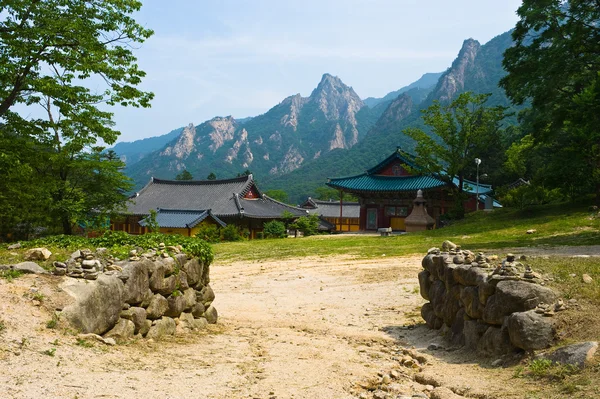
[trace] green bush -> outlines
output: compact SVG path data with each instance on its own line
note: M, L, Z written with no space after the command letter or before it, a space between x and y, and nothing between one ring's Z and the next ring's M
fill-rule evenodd
M220 234L219 227L211 224L203 225L199 228L198 234L197 232L196 237L211 243L216 243L220 241Z
M291 228L299 230L303 232L304 236L308 236L318 234L319 218L316 214L311 214L311 215L298 218L295 222L290 225Z
M233 224L230 224L225 227L221 229L221 237L222 241L241 241L242 237L239 230L237 226Z
M279 221L274 220L264 224L264 228L263 233L264 238L284 238L287 236L286 232L286 228L284 223Z

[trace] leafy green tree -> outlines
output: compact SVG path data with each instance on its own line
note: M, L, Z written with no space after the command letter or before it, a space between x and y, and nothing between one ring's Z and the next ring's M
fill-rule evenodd
M149 215L146 220L146 226L151 233L159 232L160 230L160 226L157 221L157 211L153 209L149 210Z
M340 197L340 191L329 187L319 187L315 189L316 199L326 201L331 200L335 201L339 201ZM341 192L342 197L342 201L353 202L359 201L357 197L349 193Z
M6 210L0 211L0 219L10 219L10 228L29 225L61 226L64 233L71 234L75 221L111 212L126 200L125 192L131 188L129 181L121 172L123 165L113 154L104 154L97 144L99 140L111 145L120 133L113 129L112 114L99 108L100 104L147 107L153 95L136 88L145 74L138 67L132 49L153 34L134 21L131 14L139 10L142 2L134 0L60 0L30 1L6 0L0 6L0 119L0 143L17 142L24 146L13 156L4 158L0 163L0 180L21 178L22 182L13 186L11 195L0 198L9 208L23 213L14 217L7 217ZM99 82L106 82L106 88L95 89ZM24 212L36 208L30 216Z
M264 231L263 229L264 238L284 238L287 236L286 231L286 227L284 223L279 221L274 220L264 224Z
M266 195L276 200L285 203L289 202L288 201L288 195L284 190L280 190L272 189L274 190L269 190L265 192Z
M423 111L423 118L425 125L431 128L432 135L418 128L408 128L403 132L416 141L416 164L418 169L423 172L434 174L449 185L453 193L454 205L452 217L459 218L464 217L464 203L463 182L468 172L475 165L474 158L483 158L483 154L497 152L501 145L500 139L502 130L501 123L505 115L505 108L500 106L488 108L484 105L490 94L474 94L469 91L461 94L448 105L442 105L436 101L430 107ZM456 187L453 182L454 178L458 179L459 183Z
M216 180L217 178L216 174L212 172L207 176L207 180Z
M193 175L186 169L180 173L176 175L175 179L180 181L191 180L193 179Z
M290 228L298 230L303 232L304 236L308 236L318 234L319 218L316 214L312 214L308 216L303 216L299 218L294 222L290 226Z
M516 104L530 104L530 109L521 115L521 120L538 147L545 147L545 157L549 166L544 173L545 180L556 187L568 182L577 181L579 189L596 192L596 200L600 205L600 25L600 5L595 0L543 1L525 0L517 12L520 18L513 33L514 46L505 51L503 66L508 73L500 82L510 99Z

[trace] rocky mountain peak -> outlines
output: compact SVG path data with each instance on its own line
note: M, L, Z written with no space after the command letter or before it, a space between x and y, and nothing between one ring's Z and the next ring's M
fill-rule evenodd
M345 120L354 125L356 124L355 113L365 106L363 102L353 89L343 83L339 77L325 73L317 87L310 96L308 101L315 102L328 120L335 120L340 119Z
M476 57L479 53L481 46L479 42L471 38L463 42L461 50L449 69L440 79L433 93L433 98L437 99L441 102L448 102L459 92L464 90L466 76L468 71L474 66Z
M189 125L185 127L178 138L172 146L167 146L164 150L160 155L163 156L173 156L178 159L183 159L188 157L191 152L194 148L194 141L196 134L196 130L192 122Z

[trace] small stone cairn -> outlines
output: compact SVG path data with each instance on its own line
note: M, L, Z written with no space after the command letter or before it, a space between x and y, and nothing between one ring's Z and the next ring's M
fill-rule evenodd
M431 248L423 259L422 264L424 270L419 273L420 296L429 301L421 308L421 314L427 325L433 329L443 329L454 345L466 345L484 355L504 355L520 350L531 351L548 347L554 340L555 330L552 317L556 312L566 310L569 306L550 289L543 286L544 282L542 276L515 259L514 254L509 254L500 262L497 256L487 256L482 252L474 253L446 240L440 248Z
M209 265L199 259L189 257L182 252L182 246L166 246L162 242L158 247L145 251L141 248L131 250L127 260L120 261L108 254L106 249L100 247L94 252L87 249L76 250L66 262L54 262L53 274L73 278L78 280L66 280L61 287L75 298L75 302L65 308L62 312L67 320L84 334L101 335L106 339L124 341L137 336L157 339L178 332L202 329L217 322L218 315L216 309L211 305L216 296L210 286Z

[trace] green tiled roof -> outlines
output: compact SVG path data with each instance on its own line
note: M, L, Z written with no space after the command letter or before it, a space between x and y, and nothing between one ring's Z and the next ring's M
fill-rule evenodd
M342 178L336 178L330 179L327 185L333 188L350 191L364 191L391 192L425 190L440 187L446 185L442 181L430 176L387 176L363 174L357 176Z

